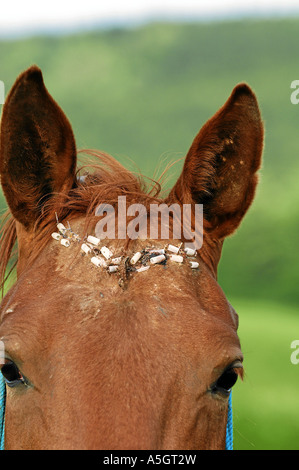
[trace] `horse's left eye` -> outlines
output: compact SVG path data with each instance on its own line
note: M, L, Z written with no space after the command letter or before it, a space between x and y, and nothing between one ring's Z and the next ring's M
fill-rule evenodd
M1 372L5 380L6 384L10 387L14 387L20 384L26 384L26 380L23 376L18 368L14 362L10 360L7 360L1 368Z
M243 376L242 375L243 368L241 362L237 362L228 367L211 387L212 394L213 393L221 393L227 396L228 396L230 392L232 387L234 386L237 380L239 375Z

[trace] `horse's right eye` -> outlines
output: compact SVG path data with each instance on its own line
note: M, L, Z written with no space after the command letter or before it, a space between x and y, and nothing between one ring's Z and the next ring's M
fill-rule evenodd
M10 360L6 360L4 364L3 364L1 368L1 372L4 378L6 384L10 387L14 387L21 384L27 384L27 382L18 368L14 362Z
M210 389L212 393L219 393L225 396L229 396L231 389L236 382L239 376L243 377L243 367L241 361L236 361L225 369L221 376L218 379L211 387Z

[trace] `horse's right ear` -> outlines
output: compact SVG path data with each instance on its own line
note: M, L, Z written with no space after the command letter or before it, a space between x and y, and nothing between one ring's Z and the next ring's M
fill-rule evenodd
M169 196L169 201L177 200L182 203L191 203L203 204L205 222L205 232L209 234L212 239L222 240L237 228L250 205L253 199L257 182L257 172L260 167L263 147L263 125L256 97L248 85L243 83L236 86L225 104L219 110L202 128L195 138L187 155L182 173Z
M0 170L2 187L9 207L15 219L27 230L31 230L41 214L44 203L50 198L53 193L68 191L75 184L76 158L76 147L71 125L61 109L48 92L44 84L42 74L38 67L33 66L19 76L9 94L4 105L1 121L0 142Z

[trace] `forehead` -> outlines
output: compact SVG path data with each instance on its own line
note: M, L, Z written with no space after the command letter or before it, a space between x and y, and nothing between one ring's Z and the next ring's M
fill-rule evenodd
M121 374L128 376L141 373L144 383L154 380L163 385L166 373L169 381L174 374L186 379L191 388L197 388L199 379L203 388L217 378L219 372L242 355L234 321L226 298L204 264L199 260L200 265L197 271L189 269L188 265L177 266L171 263L165 266L156 266L143 273L135 273L124 287L119 286L118 278L94 267L87 257L51 242L43 254L20 278L3 303L1 314L3 321L0 330L0 338L4 336L5 347L26 363L31 362L50 374L60 364L75 372L76 367L85 368L86 364L93 364L101 375L103 383L109 383ZM113 379L110 370L114 370Z
M68 328L71 321L74 326L94 317L101 317L101 325L106 327L114 323L128 329L133 317L139 329L160 327L161 331L165 330L163 334L175 334L188 333L190 342L194 335L199 342L200 337L218 335L219 341L225 343L229 341L238 344L235 318L225 296L205 264L197 256L198 269L190 269L189 260L183 263L168 262L164 265L154 265L145 272L118 272L110 274L105 270L92 264L89 257L82 253L79 246L65 247L51 239L47 247L31 268L23 272L17 284L5 300L2 307L2 317L17 318L28 327L42 317L50 324L59 318L58 322L62 328L64 321ZM135 254L143 250L150 242L136 242L125 248L116 243L107 244L114 257L125 251L127 259L131 259ZM152 243L151 246L159 249L164 245ZM121 282L125 276L126 282Z

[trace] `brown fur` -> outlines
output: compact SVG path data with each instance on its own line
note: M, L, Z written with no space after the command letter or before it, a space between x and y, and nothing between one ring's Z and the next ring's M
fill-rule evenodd
M29 252L26 261L27 266L36 258L47 244L52 232L56 231L56 214L60 221L71 220L80 216L86 216L86 222L90 221L98 204L103 201L116 206L118 195L126 196L129 204L137 202L148 208L151 203L161 203L164 199L159 197L162 189L159 181L147 180L140 175L135 175L126 169L112 157L102 152L87 150L79 152L95 158L77 171L78 176L87 165L89 171L86 181L83 185L78 182L66 193L54 193L42 207L41 214L35 221L34 231L35 237L34 250ZM17 221L8 209L3 218L0 243L0 277L2 288L6 279L5 275L9 261L12 257L14 267L17 258L14 249L17 238L16 233Z
M11 213L2 229L0 253L0 273L3 281L16 241L18 279L1 304L0 338L4 339L7 352L31 383L26 390L8 390L6 416L6 448L39 449L197 449L220 449L224 447L227 410L227 398L211 392L211 386L233 362L242 358L237 332L238 319L216 280L223 239L236 229L253 199L262 150L263 128L255 96L247 85L241 84L234 89L228 101L200 131L188 152L182 174L169 194L163 196L160 182L146 182L141 176L132 174L111 157L99 152L89 152L99 160L82 185L76 178L77 161L74 137L68 120L45 88L40 70L34 65L18 78L5 103L1 124L0 145L0 166L1 182ZM93 233L95 222L94 209L101 202L115 204L119 195L126 195L128 204L136 202L149 206L153 202L204 204L204 244L198 255L199 271L194 272L186 266L157 266L145 273L132 277L126 289L120 288L117 278L92 267L89 261L54 242L50 235L56 228L56 213L60 221L68 221L79 234ZM113 249L129 254L149 244L162 244L161 240L131 241L106 241ZM242 368L235 370L242 377Z

